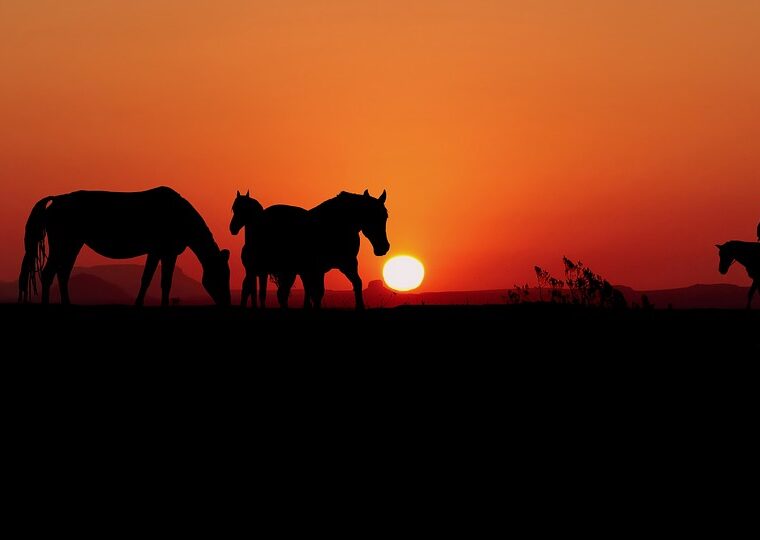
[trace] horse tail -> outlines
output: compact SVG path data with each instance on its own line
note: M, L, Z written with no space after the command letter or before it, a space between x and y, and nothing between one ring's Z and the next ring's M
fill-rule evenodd
M46 234L46 214L47 204L56 197L48 196L38 201L32 209L26 224L24 241L25 253L22 261L19 279L19 302L28 301L32 292L37 296L37 274L40 273L45 264L47 257L47 253L45 240Z

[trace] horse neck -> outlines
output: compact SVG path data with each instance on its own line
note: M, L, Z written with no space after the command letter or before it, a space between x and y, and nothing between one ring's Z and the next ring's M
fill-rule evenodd
M750 243L740 243L742 244L737 244L732 254L733 258L741 264L748 268L760 264L760 244Z
M212 234L198 214L201 223L195 223L191 230L191 237L188 246L198 259L205 270L207 264L214 256L219 254L219 248L214 240Z
M262 215L262 212L250 212L244 215L243 223L245 243L248 244L254 242L257 234Z
M353 205L342 203L336 199L332 199L312 210L315 216L323 223L334 228L340 228L357 234L362 230L362 225L359 208Z
M255 240L255 235L256 231L254 226L247 222L244 226L244 234L245 244L252 244Z

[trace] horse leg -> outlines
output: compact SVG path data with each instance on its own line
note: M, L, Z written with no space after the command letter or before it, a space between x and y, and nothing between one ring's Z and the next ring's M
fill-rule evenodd
M51 254L41 272L40 280L41 282L41 304L49 304L49 293L52 282L57 272L58 264L58 255L51 250Z
M353 287L355 298L356 309L360 310L364 309L362 286L362 281L358 273L358 261L354 259L338 267L339 269L349 280Z
M163 308L169 305L169 298L173 275L174 270L176 263L177 255L169 255L161 258L161 285L162 292L161 304Z
M310 295L312 290L311 280L308 274L300 274L301 281L304 289L304 294L303 309L310 309L311 307Z
M57 271L61 300L61 304L66 305L70 305L70 300L68 286L70 276L74 266L75 261L81 249L82 245L76 247L72 247L70 251L67 250L66 256L61 258Z
M264 272L263 273L259 273L258 277L259 281L259 299L261 309L266 308L266 299L267 287L268 273Z
M324 293L324 275L317 272L309 272L300 275L304 286L304 309L308 309L312 308L317 309L321 308L321 303Z
M309 280L311 290L310 295L314 309L320 309L325 290L324 283L324 274L318 272L313 274Z
M295 281L296 275L295 273L283 273L278 276L278 286L277 295L279 304L282 309L288 309L288 300L291 289Z
M255 271L251 270L252 271L246 271L246 276L249 280L249 294L251 301L251 307L255 309L257 306L257 275Z
M751 286L750 287L748 297L747 309L751 309L751 304L754 293L757 291L760 286L759 280L754 280Z
M247 271L242 283L241 300L241 307L244 308L247 306L248 297L251 296L251 282L253 282L253 287L255 287L255 277L251 278ZM255 294L254 292L252 305L256 308Z
M25 303L29 301L27 294L27 287L28 285L27 280L32 278L31 273L33 270L29 255L25 254L22 261L21 270L19 278L19 292L18 303Z
M141 280L141 285L135 304L137 306L142 306L149 286L151 282L159 262L159 256L155 254L149 254L147 258L143 274Z

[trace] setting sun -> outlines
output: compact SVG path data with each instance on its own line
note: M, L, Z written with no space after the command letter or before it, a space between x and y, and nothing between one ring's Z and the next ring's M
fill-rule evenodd
M425 271L421 262L415 258L410 256L396 256L387 261L383 268L383 277L386 284L390 287L398 291L408 291L419 287L423 280Z

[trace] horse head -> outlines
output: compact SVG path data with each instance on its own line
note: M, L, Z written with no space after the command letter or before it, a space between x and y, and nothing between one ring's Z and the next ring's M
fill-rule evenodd
M223 249L203 261L203 269L202 284L217 305L227 306L231 303L229 258L230 254L229 250Z
M385 204L387 196L385 189L379 198L372 197L366 189L362 195L363 211L360 218L361 230L369 240L373 247L374 254L377 256L383 256L389 251L390 245L387 237L386 226L388 214Z
M256 216L263 211L262 205L255 199L250 197L250 190L245 195L241 195L238 190L237 195L232 207L233 215L230 225L230 230L231 234L235 235Z
M716 244L716 246L719 250L720 261L719 264L719 272L724 275L728 272L729 268L734 260L734 256L728 252L731 251L727 248L727 244Z

